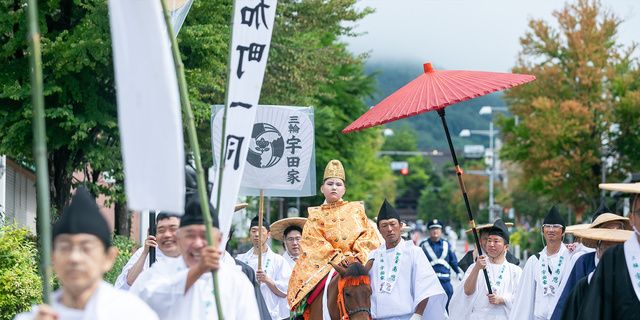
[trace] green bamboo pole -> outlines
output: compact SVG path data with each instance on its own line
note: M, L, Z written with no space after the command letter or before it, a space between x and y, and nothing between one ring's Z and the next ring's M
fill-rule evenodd
M197 184L203 218L206 229L206 233L208 244L212 247L218 245L213 238L212 223L208 204L209 203L201 159L194 118L189 99L186 80L184 72L184 67L175 35L173 29L168 9L164 0L160 0L162 6L167 29L171 42L173 57L175 65L181 104L184 113L187 118L187 130L189 141L194 157L196 168L197 180ZM219 292L217 272L212 271L213 283L213 292L216 304L218 319L223 319L222 309Z
M37 191L37 208L39 241L40 267L42 278L42 294L44 303L49 304L51 290L49 281L52 273L50 259L51 241L50 218L50 206L49 187L45 125L42 65L40 39L40 34L38 24L38 10L36 0L28 0L28 39L30 47L31 85L33 116L33 147L34 159L36 163Z

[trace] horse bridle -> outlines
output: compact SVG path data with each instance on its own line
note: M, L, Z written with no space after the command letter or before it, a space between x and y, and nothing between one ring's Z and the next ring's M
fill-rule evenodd
M347 282L352 285L369 285L369 276L361 276L354 279L345 280L347 279L340 279L338 286L338 303L340 310L340 319L345 320L349 319L354 315L358 313L364 312L368 314L370 319L373 318L369 307L360 307L353 309L347 309L344 298L344 294L343 290Z
M370 316L368 317L372 317L371 313L370 308L365 307L361 307L353 310L347 310L348 317L350 317L354 315L355 314L363 312L367 313Z

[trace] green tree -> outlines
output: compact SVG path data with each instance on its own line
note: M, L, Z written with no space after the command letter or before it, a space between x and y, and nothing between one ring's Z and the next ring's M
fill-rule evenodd
M612 122L618 126L613 130L609 130L609 134L612 142L610 151L608 155L618 158L618 161L615 163L617 168L625 172L637 172L640 168L640 64L636 58L632 58L630 55L634 50L635 46L623 55L620 62L616 67L615 71L615 75L610 83L611 90L613 98L619 102L613 111Z
M40 4L40 29L42 34L44 89L46 111L47 143L52 205L59 211L68 200L72 183L72 172L83 169L90 156L99 153L107 142L117 137L117 127L112 65L107 7L104 1L88 0L80 4L70 1L47 1ZM0 152L23 162L32 163L31 105L25 11L26 7L24 1L7 1L0 1L0 41L3 45L0 51L0 126L4 134L0 137ZM117 163L120 158L111 154L110 159Z
M603 9L599 1L578 0L553 13L557 21L558 30L543 20L531 20L529 24L530 30L521 38L522 50L513 72L533 74L538 78L533 83L515 88L506 93L506 99L511 105L511 112L521 120L521 124L516 126L513 119L502 119L501 125L505 143L502 157L514 161L522 168L526 188L539 196L546 196L550 201L568 204L580 219L587 208L596 206L598 194L597 183L600 179L602 167L602 142L610 128L612 112L621 104L612 94L608 79L615 77L616 66L621 62L621 46L616 40L617 29L622 21L611 13Z

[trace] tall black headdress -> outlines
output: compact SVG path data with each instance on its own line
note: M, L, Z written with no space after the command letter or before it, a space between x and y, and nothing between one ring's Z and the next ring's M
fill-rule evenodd
M560 214L556 206L553 206L549 211L543 221L543 224L557 224L562 225L563 229L563 233L566 227L566 223L565 221Z
M180 228L190 225L204 224L204 220L202 214L201 206L199 198L199 194L196 192L193 194L187 195L185 203L185 210L184 214L181 218L180 223ZM212 225L217 228L219 227L218 216L216 211L212 205L208 203L211 216Z
M379 211L377 219L377 220L378 225L381 220L397 219L399 223L400 221L400 217L398 213L394 207L385 199Z
M510 232L509 234L508 228L502 219L498 219L494 222L493 226L489 227L487 231L488 235L496 235L502 237L507 245L509 242Z
M89 234L94 235L100 239L104 244L106 248L111 247L111 232L106 220L100 212L95 199L88 191L85 187L80 186L72 197L71 202L68 206L64 208L60 219L54 224L52 233L53 239L62 234Z

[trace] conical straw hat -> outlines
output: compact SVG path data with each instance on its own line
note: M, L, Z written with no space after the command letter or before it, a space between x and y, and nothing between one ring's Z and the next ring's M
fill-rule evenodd
M284 240L284 232L288 227L293 226L298 226L302 230L307 220L306 218L298 217L291 217L289 218L285 218L277 221L271 224L270 229L272 237L277 240L282 241Z
M599 188L605 190L616 191L626 193L640 193L640 183L601 183L600 185L599 183Z
M574 235L581 238L584 245L591 248L596 248L598 240L599 241L613 242L620 243L624 242L630 238L635 232L627 230L612 229L592 228L590 229L578 230L574 231Z

